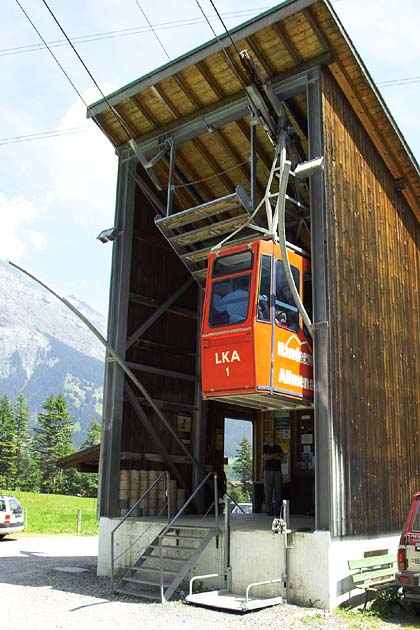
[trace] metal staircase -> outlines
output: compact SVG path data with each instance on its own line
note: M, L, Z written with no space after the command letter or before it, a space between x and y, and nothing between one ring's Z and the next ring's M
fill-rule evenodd
M167 472L162 472L160 476L154 481L111 532L111 591L143 599L165 602L169 600L183 580L190 572L196 561L211 540L220 534L219 521L219 499L216 473L209 472L202 480L191 495L168 524L164 527L146 547L136 561L115 585L115 535L132 513L159 482L161 478L165 477L167 490L169 476ZM214 526L190 525L178 522L188 506L205 486L211 482L213 477L213 503L209 509L214 508ZM169 496L166 490L168 500L161 512L168 510L168 521L172 510L169 504Z
M234 193L162 218L155 219L156 225L195 278L201 285L205 284L208 257L212 247L217 244L226 236L243 226L236 239L230 240L230 245L250 242L255 239L255 229L258 229L258 217L251 214L251 202L245 191L239 185Z
M161 531L144 551L138 559L134 566L127 571L114 591L118 593L144 599L162 602L170 600L178 587L191 570L199 556L208 544L218 533L218 529L184 525L174 525Z

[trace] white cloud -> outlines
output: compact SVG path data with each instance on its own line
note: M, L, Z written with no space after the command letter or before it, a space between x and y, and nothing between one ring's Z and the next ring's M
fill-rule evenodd
M19 260L22 256L25 249L25 240L21 233L22 226L27 223L32 223L37 215L37 210L31 202L21 197L7 200L4 195L0 192L0 219L1 223L0 238L0 259L6 259Z
M42 232L38 231L34 231L36 232L31 232L29 237L32 244L35 249L43 249L47 241L45 236Z
M88 132L65 135L53 140L50 147L51 189L48 195L50 201L71 203L72 220L79 225L92 230L103 228L103 223L113 216L115 201L115 190L117 175L117 160L113 147L92 121L86 121L86 106L79 100L70 107L62 118L59 129L66 129L85 126ZM98 91L94 88L83 93L84 99L88 104L98 99ZM106 93L113 91L116 86L105 84L100 87Z

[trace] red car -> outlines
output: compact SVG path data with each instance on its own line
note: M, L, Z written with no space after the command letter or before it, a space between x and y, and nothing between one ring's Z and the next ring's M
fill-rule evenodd
M414 496L411 503L405 525L400 540L398 551L398 571L396 575L396 581L400 584L404 598L411 603L415 611L420 615L420 492L417 492Z

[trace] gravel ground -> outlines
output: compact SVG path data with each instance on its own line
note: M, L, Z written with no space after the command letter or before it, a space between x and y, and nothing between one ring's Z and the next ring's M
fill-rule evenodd
M397 628L418 628L418 620L403 611L396 611L397 616L386 621L358 613L347 615L340 613L331 614L315 609L307 609L289 605L283 605L244 615L237 615L183 605L180 601L164 605L149 603L139 603L120 596L110 596L110 579L96 577L96 559L97 537L57 536L22 536L0 540L0 629L25 628L33 630L67 629L72 628L96 630L105 630L119 628L157 630L166 627L170 630L213 630L219 628L248 630L260 628L301 630L309 628L320 629L347 629L366 628L374 630ZM62 568L82 568L88 570L83 572L62 572Z

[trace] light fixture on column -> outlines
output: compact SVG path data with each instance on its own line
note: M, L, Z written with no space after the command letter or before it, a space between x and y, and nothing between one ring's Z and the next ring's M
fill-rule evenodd
M123 232L117 229L119 228L113 227L112 228L106 229L101 232L97 237L97 240L99 240L103 243L111 242L116 240L122 233Z

